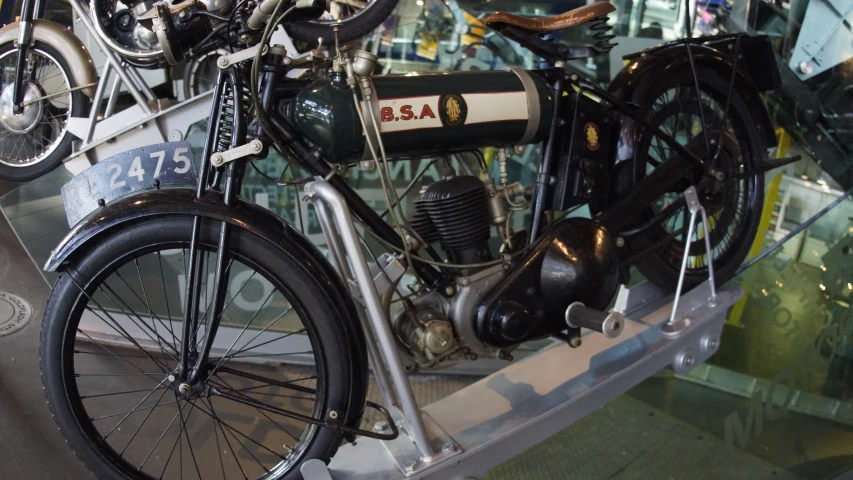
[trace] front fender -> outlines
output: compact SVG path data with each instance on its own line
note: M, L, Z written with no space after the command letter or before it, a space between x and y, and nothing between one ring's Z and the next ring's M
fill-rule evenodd
M342 280L320 251L304 236L281 218L262 208L239 199L230 207L223 205L220 194L211 194L196 200L195 190L190 188L171 188L145 191L123 197L94 212L78 223L51 254L44 268L49 271L60 270L112 232L136 222L159 216L198 216L230 223L236 227L253 233L271 244L284 255L294 258L304 270L297 273L306 275L314 280L334 307L352 342L351 363L353 369L364 371L353 373L358 378L363 378L365 382L354 382L346 424L357 427L362 415L367 391L367 357L363 330L360 324L354 304Z
M685 45L679 41L654 47L637 55L628 57L630 63L614 78L607 91L624 102L643 108L649 99L649 90L654 84L655 80L689 64ZM761 97L761 90L752 79L754 75L741 68L736 68L735 63L727 52L728 48L721 48L716 44L709 42L708 44L696 43L690 44L695 64L713 68L726 78L730 77L733 67L736 71L735 88L742 92L765 145L772 146L776 143L775 130L772 120L766 106ZM768 80L761 79L762 89L774 87L774 79ZM763 49L755 49L762 55L766 53ZM770 50L770 55L776 69L775 60ZM728 46L731 41L723 44Z
M98 74L91 56L79 38L70 31L59 24L51 21L36 18L32 23L32 39L49 45L56 49L65 60L70 68L70 73L78 86L87 85L98 82ZM13 22L0 29L0 44L18 41L19 32L19 22ZM90 98L94 97L96 88L93 86L82 89L83 93Z

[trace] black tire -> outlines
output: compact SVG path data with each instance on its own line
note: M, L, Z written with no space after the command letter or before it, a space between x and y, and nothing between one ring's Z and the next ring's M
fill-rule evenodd
M104 358L113 364L128 369L124 364L114 361L115 353L111 356L104 352L105 347L92 341L84 342L76 340L84 338L78 333L80 319L87 303L97 301L98 286L102 280L108 292L113 290L106 281L107 278L124 277L112 271L118 272L121 264L127 266L131 258L138 258L159 248L172 249L187 244L190 236L192 220L186 217L173 217L146 221L116 232L103 240L68 267L55 284L47 306L41 333L41 364L42 380L46 397L60 431L80 459L98 477L104 479L114 479L118 478L137 479L157 477L156 472L147 456L141 472L136 469L136 464L119 456L117 450L122 444L116 438L106 439L113 431L104 435L98 428L90 417L91 402L84 406L79 387L82 367L94 361L89 359L96 355L82 355L80 350L88 350L82 353L99 353ZM243 230L232 228L229 240L230 244L229 249L236 260L254 269L267 279L271 284L282 292L282 296L288 300L289 305L301 318L311 345L317 371L315 379L316 402L312 410L314 416L324 416L334 409L346 417L347 406L351 400L353 386L365 381L367 377L359 379L354 377L350 360L350 354L359 347L353 344L352 335L347 335L334 307L330 306L330 301L323 301L330 296L318 282L303 273L295 259L286 258L266 241ZM327 462L334 454L341 443L342 437L341 432L326 428L306 425L304 432L292 448L295 453L288 457L287 468L264 474L260 478L269 478L300 479L299 466L309 459L319 458ZM217 460L215 454L198 460L208 463L203 465L201 469L218 469L218 463L223 463L223 475L213 474L210 478L232 478L224 474L227 465L236 477L243 478L245 465L239 463L242 453L235 447L226 448L224 440L219 447L220 436L216 436L216 451L235 449L232 458L233 463L229 464L227 454L224 462L222 456ZM188 434L185 446L180 431L175 436L180 439L182 464L179 476L183 478L207 477L196 470L198 468ZM258 413L254 413L254 425L248 435L263 427L263 435L280 434L284 428L276 422L286 423L287 419L270 413L266 414L267 420L260 416L263 412L257 408ZM203 220L199 244L205 249L215 249L219 229L218 222ZM136 359L126 357L134 363L144 362L150 368L156 368L156 363L150 355L157 355L157 349L149 349L148 359L144 358L145 350L139 348L135 351ZM125 281L129 292L136 291L138 300L140 295L145 295L146 302L149 296L153 297L158 288L156 284L149 282L147 292L140 273L139 280L142 290L130 290L131 286ZM274 366L248 367L249 368L264 368L270 372L282 372L286 369L293 369L298 367ZM163 278L163 268L161 264L160 269L166 308L169 304L166 292L167 276ZM160 371L168 374L171 360L166 357L172 353L163 350L163 361L167 368ZM222 397L211 396L207 398L210 411L217 413L213 406L214 400L221 400ZM206 405L203 398L196 398L193 408ZM186 453L187 446L189 446L193 461L196 465L194 470ZM161 396L176 387L160 387L164 380L156 386L164 390ZM109 351L122 352L121 348L109 344ZM174 469L174 465L168 460L163 468L164 472L169 468ZM171 262L179 262L185 267L185 260L176 256ZM175 393L176 407L181 411L179 394ZM187 431L193 431L188 414L186 419ZM162 262L163 257L169 260L168 255L157 254L157 262ZM117 397L113 396L106 400L115 401L128 395L122 394ZM157 450L159 462L166 455L163 451ZM275 428L271 427L268 419L275 418ZM303 400L283 400L292 403L304 403ZM225 431L220 423L221 437L226 438ZM246 355L242 352L247 347L243 346L235 354ZM213 424L213 433L217 432L215 420L209 420ZM136 433L149 420L146 416ZM180 318L180 312L165 318ZM107 378L116 377L116 370L108 370L112 375ZM240 437L231 432L231 442ZM161 327L159 331L166 337L168 332ZM167 343L160 343L161 349L170 347ZM237 365L248 365L245 361L237 360ZM156 317L152 315L148 317L153 325ZM260 311L267 303L268 297L257 311ZM253 337L246 345L255 345ZM132 425L125 424L125 430L131 430ZM124 450L134 441L135 433ZM174 444L169 459L176 452ZM194 438L192 442L201 442L202 438ZM230 349L224 353L222 358L227 358ZM87 295L81 294L81 288L87 290ZM136 262L137 273L142 263ZM270 325L283 317L279 315ZM126 377L120 377L109 382L118 381ZM211 443L209 439L211 435L207 435L207 445ZM107 316L108 309L100 311ZM160 404L161 399L156 399L155 405ZM151 452L160 447L155 444ZM225 417L220 409L218 416ZM295 440L298 437L287 431ZM300 380L288 380L289 384ZM287 395L273 395L279 397L287 397ZM258 462L265 471L266 466ZM136 302L130 296L130 303ZM152 377L143 380L157 380ZM161 408L157 415L164 413ZM234 427L226 425L230 431ZM208 291L206 284L202 289ZM140 421L137 414L135 422ZM185 401L184 408L190 403ZM255 477L249 472L250 479ZM171 285L168 291L174 291ZM196 427L195 431L200 431L200 427ZM157 408L150 408L152 413ZM280 452L273 452L281 457ZM133 310L129 304L124 305ZM234 297L240 294L241 288ZM139 373L133 375L149 375ZM142 401L134 409L138 409ZM164 437L168 429L163 431ZM240 468L236 470L234 463ZM124 318L134 318L129 315ZM141 323L147 323L140 318ZM266 373L271 376L276 373ZM143 446L148 449L148 443ZM126 456L131 457L131 451ZM267 394L259 393L262 397ZM133 406L135 400L129 404ZM185 421L181 415L181 422ZM90 300L90 296L96 300Z
M27 161L25 166L15 166L8 163L15 163L12 159L6 160L7 150L6 145L9 145L8 151L11 156L22 151L15 146L15 141L25 142L24 137L30 137L29 133L17 134L5 129L0 123L0 158L0 174L0 178L16 182L22 182L35 179L51 171L62 163L72 153L72 142L74 137L67 129L67 118L58 132L48 123L38 125L31 133L44 131L57 136L50 149L43 149L40 155L36 149L33 157ZM72 70L64 57L52 46L37 40L29 50L41 55L48 55L67 80L69 89L78 86L72 74ZM84 117L88 115L90 100L81 90L70 92L70 106L67 117ZM17 57L15 46L11 43L0 45L0 60L5 59L14 63ZM55 108L55 104L62 104L65 97L57 97L56 99L44 101L44 109L40 118L45 119L44 115L48 108ZM15 73L14 67L10 70L6 69L0 87L0 91L6 88Z
M728 180L714 183L714 194L700 195L700 201L708 213L715 282L719 285L731 279L748 254L756 234L764 200L764 182L763 173L740 180ZM709 131L709 141L716 143L720 130L725 132L723 153L712 168L723 173L729 178L736 174L752 171L762 163L767 153L767 146L763 144L750 110L737 88L733 90L725 129L721 124L730 80L710 68L696 67L707 127L700 129ZM654 284L668 291L676 290L684 252L686 226L689 222L689 213L684 206L680 211L641 234L628 239L632 252L643 252L635 263L640 272ZM681 110L684 119L689 115L692 123L683 130L694 130L692 139L686 134L683 143L701 158L705 157L704 138L694 125L701 112L696 95L667 93L695 90L692 72L686 67L660 78L642 104L647 106L646 118L664 128L668 108ZM691 244L689 262L684 281L685 291L708 279L707 258L704 238L697 234ZM637 181L653 169L654 158L673 158L670 150L662 149L651 133L642 133L637 146ZM697 172L673 189L669 195L673 198L689 186L709 181L707 167L705 172ZM663 202L659 207L646 211L638 224L649 219L664 206ZM656 248L652 248L664 237L670 237L670 242ZM678 133L680 121L673 120L673 130ZM682 226L676 229L680 217ZM702 224L700 215L696 224Z
M370 0L368 6L361 10L343 18L341 27L338 33L339 42L348 42L359 38L372 31L385 21L395 8L399 0ZM318 38L323 38L323 45L334 45L334 36L331 25L332 21L316 20L312 21L290 24L286 26L287 32L293 37L309 44L312 48L317 45Z

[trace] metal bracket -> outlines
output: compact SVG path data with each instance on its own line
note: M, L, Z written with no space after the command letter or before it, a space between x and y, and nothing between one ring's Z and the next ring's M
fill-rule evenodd
M259 44L252 47L233 53L221 56L217 60L217 67L220 69L224 69L230 66L255 57L262 45ZM269 48L264 44L262 54L266 54Z
M251 155L259 153L263 150L263 144L260 140L256 139L248 143L232 149L222 152L218 152L213 154L210 159L211 162L214 166L219 167L229 162Z
M686 237L683 260L669 320L662 330L662 334L669 336L679 336L692 321L688 316L678 317L677 313L679 301L682 293L684 279L686 272L692 238L695 227L697 215L701 213L704 231L703 233L708 261L709 282L711 294L709 300L709 305L713 306L717 298L710 243L709 234L710 230L705 209L700 203L695 187L691 186L683 193L686 203L691 215Z
M394 460L398 467L407 477L414 476L438 462L462 453L461 447L427 414L422 412L422 416L427 433L430 439L434 454L428 458L422 457L417 446L409 435L411 429L403 413L393 407L390 412L396 423L397 427L401 433L396 439L382 442L383 447ZM373 428L379 433L383 433L390 427L379 422ZM381 431L378 427L384 427Z

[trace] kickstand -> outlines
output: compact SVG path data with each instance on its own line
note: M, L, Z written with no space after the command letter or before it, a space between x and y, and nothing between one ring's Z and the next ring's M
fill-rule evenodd
M708 261L708 267L711 296L709 300L709 305L713 306L717 298L713 267L713 259L709 236L709 226L706 211L699 201L695 187L691 186L683 192L686 203L691 215L685 243L683 259L670 317L662 330L663 334L669 336L677 336L691 323L689 318L678 318L677 313L678 305L682 291L689 255L690 247L696 223L697 214L701 213L704 231L703 233Z

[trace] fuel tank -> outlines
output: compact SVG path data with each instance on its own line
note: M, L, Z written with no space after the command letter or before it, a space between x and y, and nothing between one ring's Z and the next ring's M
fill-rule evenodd
M540 142L548 135L552 113L552 93L546 81L535 71L512 69L504 71L480 71L402 74L373 77L376 95L371 103L373 113L379 125L387 155L391 157L415 156L440 152L462 151L487 146L505 146ZM329 161L342 163L371 157L355 106L352 91L341 75L333 74L330 78L318 79L299 92L294 99L282 107L299 132L325 154Z

